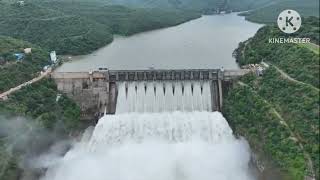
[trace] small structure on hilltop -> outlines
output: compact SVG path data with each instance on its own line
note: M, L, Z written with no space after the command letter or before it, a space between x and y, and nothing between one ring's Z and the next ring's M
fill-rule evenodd
M20 6L24 6L25 5L25 1L19 0L21 1L17 1L17 4Z
M240 68L245 69L250 69L251 72L255 73L256 76L263 76L265 71L269 66L268 64L262 62L261 64L251 64L245 65Z
M17 61L22 61L24 57L24 53L17 53L13 54Z
M32 53L32 48L25 48L24 51L25 54L29 54Z
M59 101L62 96L62 94L58 93L60 94L57 94L56 98L56 102L60 102Z
M57 58L56 51L52 51L51 53L50 51L50 58L52 63L55 64L56 63L58 59Z
M256 68L256 75L259 76L263 76L264 72L264 68L260 66Z

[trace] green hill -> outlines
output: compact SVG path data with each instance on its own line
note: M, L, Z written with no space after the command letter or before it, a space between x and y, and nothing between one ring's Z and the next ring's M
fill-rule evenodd
M211 10L216 9L227 9L225 8L231 9L237 11L247 10L258 7L273 0L240 0L242 1L236 0L182 0L152 0L154 1L146 0L138 0L134 1L120 0L108 0L104 1L102 0L102 2L106 2L114 4L119 4L128 6L139 7L152 7L169 8L198 10L199 11L211 9Z
M80 116L80 108L65 95L62 94L58 102L56 98L59 93L53 80L48 79L44 79L36 83L26 86L20 90L10 95L8 100L0 102L0 180L16 180L20 179L24 168L20 165L25 164L24 157L30 156L29 152L37 153L41 153L44 147L48 147L49 144L54 142L55 138L61 137L65 140L70 132L78 130L81 123L79 122ZM38 75L38 73L48 62L48 53L39 47L23 41L7 37L0 36L0 56L1 60L0 69L0 93L25 82ZM32 53L25 56L21 62L16 61L12 54L23 52L23 48L32 48ZM24 119L17 122L20 119L16 116L24 117ZM28 173L34 173L29 168ZM15 121L18 124L14 125Z
M1 61L0 70L0 93L6 91L31 79L37 76L42 69L45 65L49 64L49 54L37 46L31 44L23 41L7 37L0 36L0 57ZM17 62L13 54L16 53L22 53L24 48L32 48L32 53L27 55L21 62Z
M319 180L319 106L319 54L314 51L314 48L320 46L313 44L312 48L298 44L271 44L267 41L269 37L282 37L283 35L277 27L269 25L260 29L254 37L245 42L240 44L239 48L236 53L238 62L242 65L264 62L270 65L262 77L258 77L252 74L240 79L241 82L227 94L225 98L224 113L232 126L236 134L247 138L253 150L264 163L266 171L271 167L275 166L279 169L284 179L303 180L307 176L315 176ZM318 42L319 34L319 18L307 18L301 31L293 36L311 37L314 42Z
M52 144L60 140L67 140L70 134L81 129L80 114L80 109L74 102L64 95L63 94L57 103L56 98L58 93L59 93L53 80L45 79L39 82L23 88L11 95L9 99L5 101L0 101L0 132L0 180L20 180L24 172L32 179L40 179L39 169L34 169L24 165L31 159L26 159L32 154L40 154ZM17 122L17 126L12 125ZM17 117L25 117L22 119Z
M27 4L21 7L14 4L2 4L0 7L0 35L10 36L15 38L22 39L41 46L50 50L55 50L61 54L67 53L74 54L80 54L89 52L112 41L112 36L108 30L108 28L93 21L82 18L79 16L68 15L51 9L32 4Z
M133 9L122 6L115 5L111 6L100 4L102 3L80 2L75 3L73 2L43 2L38 5L45 7L49 7L56 11L60 11L66 14L74 16L86 17L86 18L96 22L109 28L111 34L130 35L140 32L145 31L166 27L179 24L187 21L192 19L200 17L199 13L188 11L167 10L153 9Z
M260 8L271 4L276 0L240 0L242 1L236 0L229 0L228 3L230 8L236 11L245 11Z
M313 86L319 87L319 55L304 46L293 44L273 44L268 42L269 38L286 37L278 28L278 27L269 25L271 26L266 26L260 29L254 37L250 39L245 43L240 43L239 47L236 51L238 55L237 59L240 65L259 63L262 61L268 61L276 65L287 72L291 76L299 80L313 85ZM291 36L294 37L309 37L314 44L319 44L319 18L310 17L310 18L305 19L305 22L299 31Z
M41 152L41 147L45 147L54 142L53 137L62 137L67 138L67 134L74 130L77 130L80 125L79 121L80 117L80 108L63 94L57 103L56 98L59 93L53 80L45 79L34 84L27 86L16 92L10 95L9 99L5 101L0 101L0 179L7 180L17 180L21 178L22 169L21 164L25 163L23 158L29 155L28 152ZM48 62L49 57L47 52L39 47L26 42L8 37L0 36L0 56L1 60L0 71L0 92L8 90L37 76L39 72ZM23 48L32 48L32 53L25 56L21 62L16 61L12 54L23 52ZM17 116L22 116L26 118L18 124L21 126L12 126L13 121L17 121ZM15 139L14 143L9 139ZM28 173L33 173L30 169ZM26 127L22 127L23 123ZM27 143L28 148L25 148ZM18 128L24 128L23 130Z
M242 1L236 0L93 0L89 2L93 2L98 3L106 5L118 5L135 8L145 8L150 9L156 8L164 10L172 10L176 9L183 10L190 10L195 11L212 13L213 11L218 9L223 10L227 10L242 11L246 10L253 9L263 6L272 2L276 0L240 0ZM88 2L88 0L56 0L53 2L72 2L76 3L83 2ZM27 0L30 2L50 2L50 0Z
M265 23L276 23L276 20L279 14L284 10L288 9L292 9L297 11L304 17L312 16L316 16L319 17L319 1L317 0L280 0L282 1L276 0L278 1L275 1L269 5L263 7L246 13L242 14L246 16L246 19L254 22Z
M173 10L180 9L187 10L200 11L204 9L214 9L225 4L226 0L173 0L131 0L133 1L127 0L94 0L94 2L97 2L106 5L119 5L134 8L140 8L153 9L155 8L165 10ZM87 0L74 0L72 1L77 3L81 2L90 2ZM69 2L72 0L57 0L60 1ZM38 0L34 0L32 1L36 1ZM48 0L46 1L49 2Z
M58 54L86 54L109 43L113 40L113 34L117 34L128 35L140 32L179 24L189 20L201 16L197 13L176 11L146 10L148 9L131 9L119 6L104 6L100 3L95 3L85 2L81 3L52 1L48 2L30 3L26 0L26 4L22 6L15 4L0 2L0 35L9 36L31 42L49 50L56 50Z

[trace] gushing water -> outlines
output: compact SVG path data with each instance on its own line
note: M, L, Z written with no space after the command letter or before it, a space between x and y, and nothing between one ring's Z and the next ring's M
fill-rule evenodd
M105 146L122 144L127 140L133 141L140 143L147 139L158 139L166 141L170 143L177 143L190 141L194 138L200 139L211 144L215 144L227 141L232 141L234 138L232 132L227 123L220 113L198 112L175 112L171 113L148 113L142 114L138 113L122 114L115 116L107 116L99 121L93 134L92 140L90 142L90 147L96 148L99 145Z
M220 112L210 112L211 107L210 86L208 82L202 83L188 82L183 84L162 82L163 83L123 83L119 85L119 90L116 115L107 115L100 119L93 132L92 137L88 140L84 140L71 149L59 163L49 169L42 180L168 180L252 180L248 166L250 155L249 148L245 140L235 138L227 122Z
M184 111L188 112L193 111L212 111L211 98L210 82L186 81L174 82L164 81L162 82L123 82L118 85L118 94L117 113L140 112L163 112Z

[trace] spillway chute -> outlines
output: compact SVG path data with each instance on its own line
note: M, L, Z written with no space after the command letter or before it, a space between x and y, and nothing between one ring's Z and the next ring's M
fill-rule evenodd
M121 113L136 112L169 112L180 111L184 112L203 111L212 111L211 84L209 81L200 82L194 81L185 81L180 82L168 81L162 82L120 82L118 86L118 92L119 90L117 105L116 110L117 114ZM122 93L125 88L126 96ZM130 88L134 90L133 92L130 92Z

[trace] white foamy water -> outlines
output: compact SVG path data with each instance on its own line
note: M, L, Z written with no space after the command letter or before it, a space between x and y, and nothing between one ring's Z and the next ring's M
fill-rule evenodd
M207 112L176 112L172 113L144 113L146 114L133 113L110 116L105 116L99 121L89 142L83 142L70 151L61 161L49 170L43 180L157 180L249 180L254 179L250 176L248 165L250 157L249 147L244 140L238 140L233 137L232 132L223 116L217 112L213 113Z
M149 139L158 139L173 143L187 142L192 140L193 138L202 140L212 144L216 144L222 142L235 140L227 122L220 113L216 112L215 113L205 112L175 112L173 113L150 113L144 114L136 113L124 114L113 116L107 116L100 120L95 129L91 142L91 147L121 144L127 140L132 140L139 143Z
M165 112L182 111L186 112L199 111L212 111L212 102L210 85L210 81L180 81L176 82L172 81L163 81L161 82L123 82L118 84L118 101L116 109L118 114L122 113L135 112Z
M231 129L222 114L218 112L210 112L211 106L210 86L208 82L194 82L174 83L170 82L152 83L123 83L119 85L119 90L116 115L108 115L101 118L95 128L90 138L84 138L61 159L55 165L51 166L42 180L253 180L248 164L250 159L250 149L245 140L235 138ZM89 137L86 133L85 137Z

